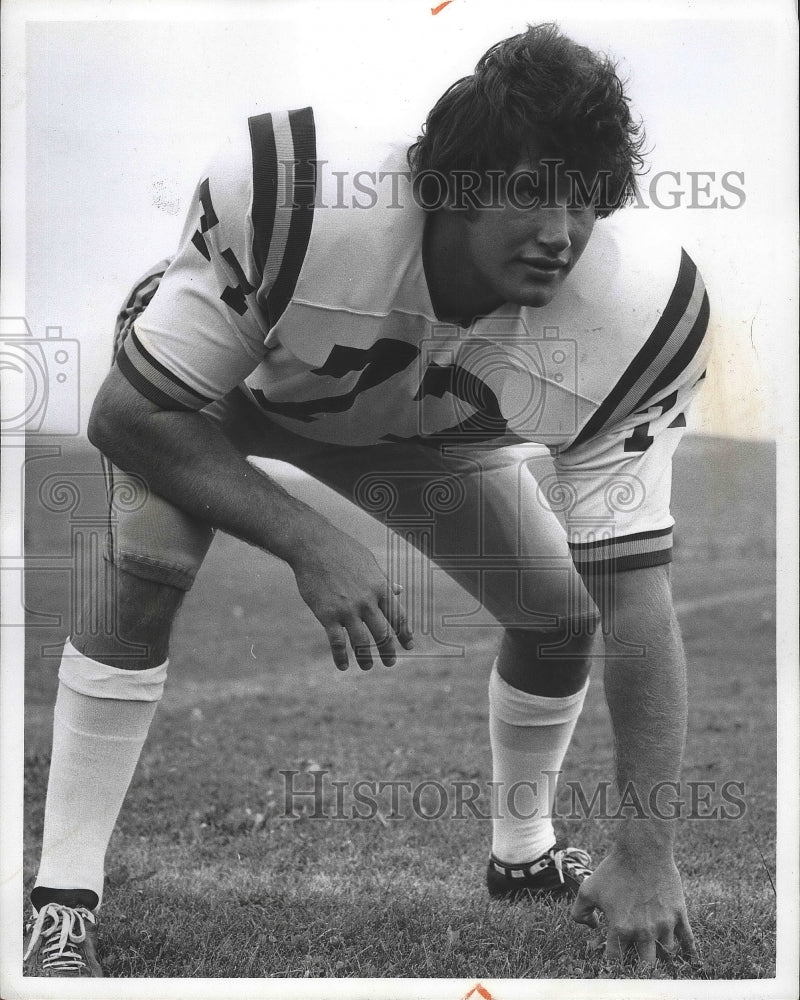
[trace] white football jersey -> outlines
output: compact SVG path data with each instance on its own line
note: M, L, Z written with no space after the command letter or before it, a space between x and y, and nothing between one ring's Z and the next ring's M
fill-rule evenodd
M133 385L159 406L198 410L237 387L268 417L300 436L346 446L416 441L439 448L500 447L523 441L547 445L554 458L557 478L540 484L543 500L564 513L574 560L581 568L600 563L623 569L669 561L673 521L669 511L671 460L685 424L685 411L703 378L708 356L708 299L697 268L683 249L660 238L653 212L629 209L597 223L587 248L551 304L540 308L504 306L464 330L436 320L421 259L425 213L412 196L404 146L356 152L341 131L325 128L308 109L252 117L239 142L230 143L200 180L176 254L142 277L125 304L117 329L117 364Z

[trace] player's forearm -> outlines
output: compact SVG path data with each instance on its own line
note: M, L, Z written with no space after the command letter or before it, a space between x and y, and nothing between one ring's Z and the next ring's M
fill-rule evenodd
M675 821L661 817L657 808L659 783L679 781L686 736L687 703L685 658L677 620L674 613L668 575L664 566L619 575L613 611L613 634L606 636L605 691L614 729L617 783L622 794L628 790L628 802L633 801L633 809L618 831L617 848L636 858L671 852L675 833ZM643 646L643 655L632 657L630 645ZM638 811L641 804L648 818L642 818ZM608 624L610 620L608 607L604 612Z
M198 413L162 411L128 391L124 385L116 384L114 402L100 394L93 413L89 431L91 441L115 464L126 471L140 475L151 489L191 515L272 553L293 565L314 542L315 536L336 530L324 518L253 467L231 445L217 426Z

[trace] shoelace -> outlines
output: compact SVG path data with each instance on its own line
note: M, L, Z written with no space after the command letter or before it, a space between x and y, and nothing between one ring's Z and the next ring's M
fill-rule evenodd
M560 882L564 883L563 867L567 868L568 873L582 879L592 874L592 870L588 867L591 863L591 858L588 853L578 848L570 847L554 849L549 852L559 876Z
M24 961L30 956L40 938L44 941L42 948L42 964L45 969L63 972L79 970L87 965L84 958L74 946L81 945L86 939L86 920L95 925L96 921L94 914L84 907L73 908L54 903L48 903L39 911L33 924L30 942L24 956Z

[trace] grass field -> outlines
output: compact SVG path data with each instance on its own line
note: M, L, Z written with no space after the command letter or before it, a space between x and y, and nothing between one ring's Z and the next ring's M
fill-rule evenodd
M423 636L415 655L393 667L338 674L330 660L324 635L298 596L288 568L228 537L220 537L185 605L175 634L168 687L111 844L100 940L108 975L122 977L367 977L590 978L604 975L597 936L571 922L564 906L490 903L482 884L491 835L488 820L455 817L451 806L440 819L426 819L406 807L396 820L384 795L374 818L315 819L310 798L294 819L284 817L284 770L297 770L296 784L325 778L326 808L337 811L332 781L433 779L451 790L457 781L489 781L486 686L498 630L489 626L447 629L447 641L465 646L463 657ZM739 819L691 819L681 824L676 852L702 960L694 966L679 961L657 970L663 978L770 978L775 970L775 833L774 450L763 444L688 438L677 462L673 508L678 526L673 582L690 664L690 731L684 778L688 781L743 782L746 811ZM33 882L41 834L59 645L68 631L71 532L91 530L90 518L102 511L100 482L92 456L75 449L28 463L28 554L62 558L27 574L29 636L26 664L26 888ZM565 776L590 786L613 775L609 724L598 666L565 766ZM385 530L314 484L296 480L289 484L382 555ZM561 824L572 841L601 858L613 836L614 821L577 817ZM57 472L79 484L81 508L46 510L40 489ZM437 609L463 610L466 597L438 573Z

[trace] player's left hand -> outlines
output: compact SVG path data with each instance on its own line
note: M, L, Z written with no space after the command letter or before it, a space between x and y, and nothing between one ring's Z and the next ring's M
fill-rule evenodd
M658 947L671 954L676 952L676 940L686 958L693 959L698 955L688 918L680 876L671 854L655 857L638 857L616 847L582 884L572 910L572 917L577 922L596 928L599 924L595 910L603 911L607 924L605 959L613 963L622 963L630 950L639 966L650 966L656 963Z

